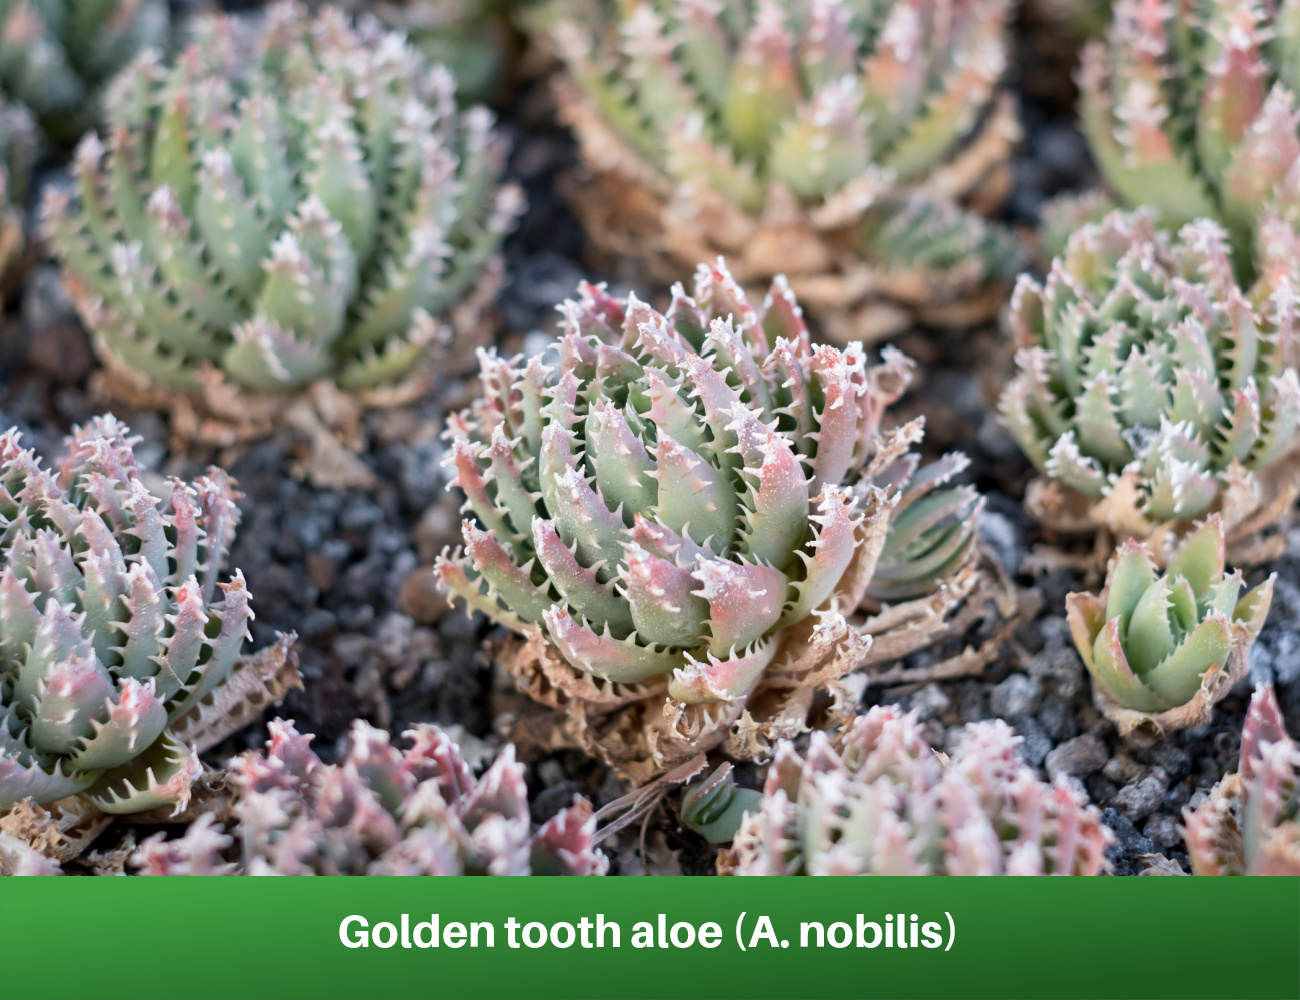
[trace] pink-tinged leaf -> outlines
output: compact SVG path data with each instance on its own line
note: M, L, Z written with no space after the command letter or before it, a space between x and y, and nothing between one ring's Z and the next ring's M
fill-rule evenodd
M818 513L809 517L814 526L815 538L795 553L804 562L804 580L792 582L797 595L783 616L781 624L792 624L804 618L829 598L854 557L858 542L857 536L862 517L857 510L856 501L844 490L827 485L815 500ZM889 506L886 502L876 516L888 517Z
M760 411L764 418L769 419L773 416L773 403L769 388L749 347L742 338L742 329L735 326L729 317L712 321L706 343L706 350L711 353L711 362L720 371L730 371L731 379L739 383L748 405Z
M797 354L794 343L778 338L775 347L767 362L767 376L774 385L776 400L779 404L773 412L788 419L793 425L786 433L793 445L802 456L810 456L815 449L815 440L809 437L817 428L808 382L807 359Z
M239 657L244 642L252 638L247 625L256 617L249 606L250 598L241 569L236 571L235 577L229 583L219 584L225 595L225 603L219 612L213 610L221 624L217 635L209 640L208 658L199 666L200 678L171 708L170 717L177 720L203 699L229 676Z
M191 490L179 479L171 478L170 515L171 525L176 536L172 548L172 556L177 566L165 582L175 587L198 572L198 554L199 534L196 505L191 498Z
M174 594L176 613L164 617L170 628L170 636L162 640L166 654L156 660L160 668L156 678L159 694L164 700L169 699L187 684L196 666L204 645L208 617L197 580L192 577Z
M736 650L743 650L767 633L780 618L786 601L788 580L783 573L769 566L756 563L738 563L723 559L701 558L691 575L700 587L692 593L708 602L708 617L711 634L708 651L715 656L734 655Z
M119 651L121 659L116 671L121 676L143 679L152 677L158 672L154 658L163 651L161 642L165 625L162 587L153 576L152 571L145 563L138 562L131 565L126 578L126 594L123 599L127 612L126 620L115 624L115 628L125 639Z
M678 567L673 561L654 555L634 542L625 542L625 556L620 568L621 596L627 603L638 635L643 642L671 646L690 646L699 642L709 615L709 605L693 594L698 584L688 569Z
M19 706L29 714L34 711L42 687L56 664L70 660L86 661L93 655L91 647L82 634L83 615L77 615L72 604L63 605L50 600L44 607L31 649L18 666L18 675L12 687L12 703Z
M718 552L726 552L730 547L740 506L735 490L725 474L706 460L666 434L661 434L652 451L657 469L650 474L657 481L658 504L654 511L659 520L673 530L690 536L701 545L708 545Z
M1106 623L1105 607L1094 595L1084 592L1068 594L1066 598L1067 620L1069 624L1073 641L1085 665L1089 670L1093 670L1093 647L1099 633Z
M657 500L658 489L652 476L655 466L640 438L634 433L619 407L609 400L600 399L593 402L589 408L586 429L587 456L591 462L602 497L616 508L623 506L625 519L630 519L633 514L647 512Z
M65 775L60 768L49 773L37 765L26 766L16 758L6 755L0 755L0 808L5 810L23 799L30 797L38 804L50 803L82 791L94 780L94 774Z
M353 721L350 734L347 764L354 769L360 779L389 813L395 814L415 787L416 779L406 766L403 755L392 746L387 732L378 729L359 719Z
M765 798L772 798L781 790L790 802L798 800L798 790L803 771L803 763L790 740L779 740L765 779L763 794Z
M628 605L615 591L613 581L602 583L595 571L581 565L570 547L565 545L551 524L538 517L533 519L532 536L536 555L550 582L560 594L565 603L582 618L598 624L606 624L619 637L625 636L633 630L634 626Z
M808 490L815 495L825 485L837 486L844 483L853 463L858 440L859 411L857 390L851 382L850 369L842 352L827 345L816 345L810 370L821 389L822 403L817 412L818 431L811 435L817 442L817 451L811 463L812 475Z
M475 569L487 583L489 595L497 597L513 612L526 622L539 623L542 615L553 603L546 585L534 584L530 571L532 562L520 568L513 560L510 554L491 531L484 532L467 520L461 523L467 553Z
M1286 812L1295 794L1300 763L1300 752L1290 740L1280 742L1259 744L1252 775L1248 783L1244 783L1241 816L1241 830L1243 847L1248 867L1260 853L1267 841L1279 835L1278 824L1288 817Z
M1239 770L1244 780L1248 781L1253 777L1259 756L1259 747L1265 743L1281 743L1289 739L1273 685L1264 684L1257 687L1252 697L1242 729Z
M763 304L761 323L768 339L774 346L773 351L779 350L781 341L786 341L795 358L801 361L809 360L812 355L811 339L800 307L785 277L780 274L774 278Z
M689 536L677 533L659 522L637 515L629 534L633 542L655 555L673 562L680 567L689 568L701 557L712 557L712 552L695 543Z
M236 502L242 495L235 490L235 481L219 468L209 467L206 474L196 480L194 485L197 492L206 547L203 570L201 576L203 600L208 603L213 600L219 576L240 520L240 513Z
M591 804L587 799L575 796L573 804L559 812L544 824L533 837L531 869L533 875L563 874L575 876L602 875L608 871L608 860L594 844L596 823Z
M611 511L580 470L577 456L573 454L573 435L557 424L551 423L544 428L540 467L541 492L555 527L565 544L572 545L576 542L578 559L585 566L596 570L602 580L612 579L621 554L621 533L624 526L621 514Z
M403 768L414 777L416 784L435 779L445 802L454 807L474 789L475 783L472 771L461 755L457 746L446 733L436 726L421 723L402 733L405 738L412 740L413 746L403 756Z
M448 591L448 603L454 606L457 596L465 602L467 616L478 610L494 622L512 630L522 632L527 629L528 623L508 609L503 609L494 596L488 595L486 582L474 568L472 558L465 556L458 549L454 552L445 549L435 562L434 571Z
M448 484L448 488L458 487L465 493L466 502L462 509L470 508L488 530L497 531L502 537L511 538L510 529L505 520L504 513L496 504L488 489L488 479L479 468L478 459L483 447L465 438L456 438L448 462L456 471L456 477Z
M678 394L676 385L666 373L654 368L645 368L644 393L651 404L644 417L662 434L667 434L695 452L716 454L717 449L711 442L702 426L695 409Z
M517 462L515 451L518 441L507 438L502 426L493 429L491 446L485 452L491 467L491 479L496 488L495 505L497 511L504 510L509 516L509 528L505 531L494 527L500 537L509 542L515 557L521 561L526 560L528 553L527 542L532 520L536 513L536 503L540 495L529 490L524 482L526 463Z
M108 705L106 720L95 719L93 734L85 738L81 750L70 757L69 764L77 770L96 770L116 767L125 764L156 741L166 726L167 712L161 699L156 695L152 681L142 682L129 678L120 682L116 701Z
M568 662L580 671L618 683L633 684L657 676L667 675L685 663L681 652L650 648L637 644L635 633L624 640L615 639L608 631L598 634L585 624L580 624L563 608L553 607L543 615L548 635Z
M704 661L697 660L687 652L685 664L675 670L668 686L669 696L689 704L734 700L747 695L775 655L777 644L774 640L757 643L746 649L733 648L727 657L720 659L707 650Z
M36 608L36 597L14 573L12 566L5 566L0 573L0 647L7 657L12 657L16 660L24 646L34 642L41 617Z
M727 384L725 377L711 366L706 360L691 354L683 367L684 378L692 397L697 400L703 411L703 421L713 433L714 459L723 470L737 469L743 462L733 451L736 444L735 435L727 428L734 420L732 413L736 405L741 403L739 394Z
M102 716L107 702L114 692L114 685L109 674L93 655L87 659L72 659L60 661L51 666L38 691L36 708L32 717L29 737L32 747L39 752L58 755L65 755L84 737L92 732L92 724Z
M756 449L762 457L759 468L746 466L745 473L756 479L758 483L747 499L747 509L742 510L741 552L784 571L793 563L793 554L808 534L809 484L802 465L787 438L756 422L739 421L734 425L742 451L747 450L746 440L751 432L760 434Z

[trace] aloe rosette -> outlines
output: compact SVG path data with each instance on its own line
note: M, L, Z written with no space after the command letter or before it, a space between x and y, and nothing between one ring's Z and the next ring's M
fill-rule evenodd
M781 273L840 342L886 334L916 316L937 323L962 323L997 311L1017 258L1008 235L965 207L994 207L1006 190L1006 162L1018 132L1013 106L997 94L1006 59L1007 4L1001 0L905 0L874 5L854 0L623 0L561 18L549 31L567 72L557 87L561 116L573 126L595 183L572 186L573 200L594 242L607 251L643 258L664 281L695 261L725 254L740 281L762 286Z
M457 111L453 77L369 17L352 24L335 9L311 17L296 3L269 7L258 32L223 17L200 21L195 40L169 67L153 49L141 55L112 85L107 142L89 134L77 149L75 192L49 191L43 207L46 230L65 268L73 297L102 357L119 381L143 391L194 397L234 423L323 379L345 392L360 393L417 379L429 354L447 338L443 321L459 303L488 291L499 280L498 246L522 206L518 188L498 185L505 148L485 107Z
M1025 275L1018 283L1011 310L1019 373L1003 394L1000 406L1004 425L1043 476L1029 490L1026 506L1048 526L1069 531L1105 527L1119 537L1152 538L1159 554L1164 536L1185 532L1192 519L1217 511L1239 561L1257 561L1275 552L1277 541L1261 546L1261 533L1286 519L1296 496L1295 432L1300 412L1300 382L1292 365L1295 301L1293 280L1279 268L1267 283L1247 292L1236 281L1225 233L1212 219L1190 223L1174 238L1158 228L1152 212L1115 213L1076 232L1042 284Z
M1082 123L1096 162L1109 188L1124 205L1154 207L1163 223L1174 228L1200 218L1215 218L1226 228L1240 254L1239 269L1246 275L1261 222L1272 216L1300 222L1300 113L1295 92L1300 80L1300 20L1292 5L1236 0L1193 0L1183 5L1150 0L1120 0L1105 42L1094 42L1084 51L1079 79Z
M744 814L730 851L720 858L719 869L734 875L1097 875L1109 869L1104 852L1113 839L1098 810L1062 776L1051 784L1043 783L1017 755L1020 739L1002 720L968 725L949 763L927 745L914 714L903 715L893 706L875 706L853 723L837 753L823 733L814 733L806 757L782 741L769 768L760 800Z
M43 468L12 430L0 436L0 689L0 810L30 796L39 805L77 794L107 813L130 813L167 805L183 806L201 769L195 753L250 721L298 679L292 663L286 663L289 638L258 657L240 657L253 611L241 572L221 583L222 568L239 519L232 481L215 467L191 485L172 479L165 502L145 487L127 428L111 417L101 417L75 431L57 473Z
M0 0L0 93L29 109L46 135L56 143L70 144L100 121L103 87L143 48L165 44L169 27L168 4L159 0Z
M1116 553L1101 598L1083 592L1067 596L1067 615L1076 646L1093 679L1095 702L1125 733L1145 738L1209 722L1211 708L1247 671L1247 655L1267 616L1273 595L1273 576L1247 592L1240 571L1225 576L1225 544L1220 519L1213 514L1173 555L1164 574L1158 573L1148 550L1131 539Z
M625 713L619 739L585 730L596 743L663 764L672 756L723 738L759 684L802 693L869 662L871 638L847 624L871 579L901 493L872 485L893 471L905 482L914 466L898 464L920 432L916 424L884 435L879 424L885 408L906 386L911 363L894 352L871 368L860 345L812 346L793 296L780 280L757 310L721 262L698 270L693 298L678 285L664 315L637 299L618 300L590 284L563 306L564 328L554 364L482 356L485 400L451 422L451 463L474 519L464 521L465 550L444 555L436 568L453 596L527 638L527 654L516 658L524 687L548 703L595 715L659 699L665 723L634 721ZM964 561L946 533L921 549L941 555L925 570L948 572ZM896 556L904 561L913 551L900 539ZM920 516L911 535L923 535L929 522ZM901 567L892 582L915 583Z
M580 798L535 829L531 823L524 769L508 745L480 778L475 777L454 742L437 726L418 724L404 734L411 744L405 751L394 746L386 733L358 720L353 723L348 751L338 764L324 764L310 747L312 736L299 734L292 723L278 719L271 722L265 752L250 752L231 762L232 779L239 791L234 836L221 833L210 813L195 821L181 838L168 841L159 833L144 842L131 860L142 875L216 874L221 875L604 875L609 863L594 843L595 822L590 803ZM224 853L237 840L241 863L225 862Z
M1221 780L1199 806L1183 808L1184 838L1195 875L1300 875L1300 746L1290 737L1272 685L1261 685L1253 694L1242 729L1239 770Z

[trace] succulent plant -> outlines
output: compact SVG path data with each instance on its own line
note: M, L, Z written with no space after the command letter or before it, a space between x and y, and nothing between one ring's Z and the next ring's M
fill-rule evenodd
M1248 271L1250 245L1261 220L1274 213L1300 223L1300 111L1294 98L1299 81L1300 21L1289 5L1235 0L1193 0L1179 5L1155 0L1119 0L1105 44L1095 41L1084 52L1079 76L1082 122L1094 157L1110 189L1128 206L1155 206L1163 223L1174 228L1199 218L1213 217L1226 227L1241 255L1242 274Z
M232 481L217 468L189 485L173 478L165 502L146 489L127 428L108 415L75 430L57 474L43 468L13 429L0 436L0 776L0 811L29 796L41 804L78 794L108 813L136 812L168 804L184 805L199 768L195 745L210 745L249 720L297 678L281 647L277 657L240 658L252 613L242 573L218 582L239 518Z
M0 0L0 92L30 108L45 133L57 143L70 143L100 121L102 87L144 47L164 44L168 33L168 7L165 0L109 0L93 4L84 0Z
M1184 808L1184 838L1195 875L1300 875L1300 747L1288 736L1272 685L1262 685L1254 692L1242 730L1239 772L1225 776L1197 808Z
M581 798L533 831L523 770L508 744L481 778L476 779L453 741L436 726L419 724L404 734L413 745L403 753L392 745L387 734L358 719L353 723L349 751L339 765L324 765L310 748L311 737L299 734L290 721L273 720L265 753L250 752L230 763L242 796L235 807L245 875L604 875L609 863L593 842L595 823L590 804ZM168 842L159 834L144 842L132 861L143 875L236 874L238 869L221 858L233 839L221 834L210 815L197 820L182 838Z
M24 228L23 211L35 147L34 124L28 111L24 107L7 102L0 93L0 282L4 279L7 269L18 258L24 243Z
M1158 229L1152 212L1115 213L1076 232L1042 284L1022 275L1011 308L1019 372L1002 396L1001 411L1007 429L1045 478L1029 495L1028 506L1043 522L1067 529L1103 525L1119 536L1153 537L1217 509L1231 544L1241 544L1286 516L1296 496L1295 431L1300 408L1300 381L1288 360L1292 351L1295 288L1284 274L1275 275L1271 294L1243 292L1235 280L1223 229L1209 219L1190 223L1174 239Z
M805 305L827 315L832 333L844 340L888 332L913 314L940 324L993 314L1003 299L1002 282L1014 272L1016 252L1006 233L959 207L958 200L991 207L1005 194L1005 163L1018 132L1013 107L996 96L1006 60L1005 27L1010 5L1003 0L909 0L877 4L854 0L622 0L562 21L551 32L568 74L558 87L561 115L573 126L596 183L573 188L577 207L598 246L644 258L665 281L680 267L725 253L741 282L763 284L785 273Z
M1273 576L1243 595L1244 583L1240 572L1224 575L1225 543L1220 518L1212 514L1170 558L1166 572L1160 576L1147 549L1130 538L1115 555L1101 599L1086 592L1067 596L1067 614L1076 647L1093 679L1096 702L1127 734L1141 723L1160 731L1199 725L1209 720L1209 710L1246 672L1248 651L1262 627L1272 600Z
M217 382L250 395L283 394L323 378L353 392L407 377L443 334L439 322L476 281L496 278L486 265L521 206L517 188L496 186L505 152L490 112L481 107L457 113L452 78L370 17L353 26L335 9L311 18L295 3L269 7L256 39L225 17L201 20L195 41L168 69L150 49L116 79L109 100L109 145L89 134L77 149L75 194L51 191L43 205L45 224L66 270L75 301L107 364L129 381L197 395Z
M872 484L908 481L913 466L903 457L921 432L916 424L882 435L883 410L906 388L911 363L894 351L870 368L861 347L812 346L794 297L780 279L757 310L720 260L697 271L693 298L678 284L666 315L630 295L625 302L584 283L578 300L566 302L555 364L481 356L485 398L451 422L453 483L466 494L465 550L444 554L436 568L453 596L528 639L531 676L520 676L525 688L543 701L594 714L667 697L663 715L670 732L650 736L638 722L617 739L620 753L648 738L658 765L725 735L760 680L791 691L833 679L868 662L870 641L845 623L871 579L900 491ZM948 530L929 523L950 509L919 500L891 554L893 575L881 584L893 596L921 582L910 561L932 575L948 572L961 557Z
M824 733L814 732L806 759L799 756L791 743L782 741L769 768L760 804L744 816L730 853L720 860L720 867L739 875L1096 875L1108 868L1104 852L1112 837L1095 808L1062 776L1053 784L1043 784L1015 752L1021 740L1002 720L969 725L950 764L927 746L914 713L903 715L894 706L875 706L854 722L837 754Z

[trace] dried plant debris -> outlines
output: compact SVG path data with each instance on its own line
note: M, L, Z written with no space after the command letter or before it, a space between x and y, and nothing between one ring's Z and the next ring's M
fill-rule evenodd
M75 430L56 472L44 469L12 430L0 436L0 548L0 810L26 799L45 805L76 795L106 813L133 813L165 805L181 811L201 770L196 754L254 718L298 680L287 638L255 656L240 656L252 616L250 596L240 571L221 583L224 560L239 519L233 482L216 467L190 485L173 478L166 501L151 495L142 480L128 429L108 415Z
M265 753L250 752L230 764L242 795L234 810L238 823L232 835L223 833L210 814L199 818L177 840L158 833L143 842L130 861L144 875L578 875L604 875L609 863L594 843L595 824L590 803L581 798L533 830L523 770L509 745L477 780L454 744L437 726L418 725L404 735L413 745L403 752L393 746L387 734L359 720L353 725L348 753L339 764L324 765L310 748L311 737L298 734L291 722L273 721ZM234 843L239 863L224 860Z
M735 751L754 756L787 727L804 731L810 694L868 663L873 637L846 620L862 601L885 552L887 573L876 585L904 602L888 612L911 635L906 598L916 594L927 610L974 574L970 524L981 505L964 489L934 491L961 462L955 456L920 473L907 452L921 434L919 423L883 432L884 411L906 388L911 363L894 351L869 367L862 347L812 346L793 296L780 279L756 310L721 261L698 270L693 298L677 285L667 315L631 296L624 302L589 284L563 306L565 328L554 364L481 356L486 398L451 422L456 484L466 495L465 549L443 556L437 569L453 595L524 637L505 658L529 694L570 714L572 734L640 780L726 739L734 723L742 730ZM759 691L772 695L761 719L744 712Z
M230 18L201 19L194 42L169 67L154 49L141 54L114 84L109 99L107 144L89 134L76 151L76 191L49 190L42 209L46 230L66 271L69 288L117 392L130 402L183 403L228 426L227 437L264 433L304 387L320 379L367 402L402 401L428 386L427 357L449 340L445 322L463 301L480 299L500 282L499 245L522 207L519 189L498 184L506 150L487 108L456 109L454 78L369 17L353 25L335 9L311 16L294 3L269 7L256 37Z
M1224 536L1219 515L1212 515L1173 555L1163 576L1158 574L1148 550L1131 538L1115 555L1101 598L1082 592L1067 596L1068 618L1077 649L1094 680L1094 698L1099 708L1118 725L1121 735L1151 740L1170 730L1202 725L1210 720L1211 707L1246 675L1248 653L1265 620L1272 602L1274 576L1247 592L1240 571L1224 576Z
M1300 384L1294 366L1295 284L1281 274L1247 292L1236 281L1225 234L1208 218L1189 224L1174 238L1158 229L1153 213L1145 211L1113 214L1076 232L1043 285L1024 275L1018 283L1011 310L1019 373L1001 396L1001 415L1006 428L1043 475L1029 490L1025 505L1046 526L1069 533L1107 527L1115 536L1149 539L1157 558L1199 517L1218 511L1234 563L1253 563L1278 556L1283 538L1263 539L1264 531L1287 523L1298 492L1296 424L1300 414Z
M761 287L781 273L838 342L888 335L915 317L946 325L990 317L999 307L1018 256L1009 235L962 206L995 207L1008 189L1007 158L1019 132L1011 102L997 93L1006 61L1005 27L1010 5L1001 0L964 3L756 0L640 1L579 9L549 31L568 72L556 87L561 115L575 130L593 182L572 185L573 201L595 243L609 251L647 259L653 273L667 282L684 266L725 253L740 281Z

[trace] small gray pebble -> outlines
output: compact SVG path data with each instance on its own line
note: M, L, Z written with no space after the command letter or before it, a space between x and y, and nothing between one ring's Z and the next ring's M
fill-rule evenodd
M1045 763L1048 774L1054 779L1061 774L1081 778L1085 778L1095 773L1103 767L1107 759L1107 751L1104 745L1094 736L1086 734L1063 743L1048 754Z
M1112 800L1113 807L1134 822L1138 822L1150 815L1162 804L1166 789L1166 778L1158 769L1153 769L1144 776L1121 789Z
M924 722L941 717L951 706L951 700L945 692L936 684L931 684L912 693L909 704L909 709L917 712L919 721Z
M1023 673L1014 673L993 688L989 700L990 708L994 715L1006 719L1016 716L1032 715L1037 709L1042 696L1042 686L1038 681Z

